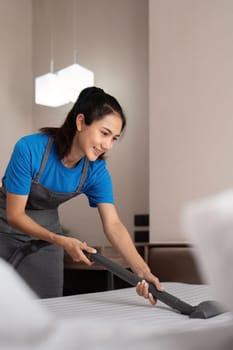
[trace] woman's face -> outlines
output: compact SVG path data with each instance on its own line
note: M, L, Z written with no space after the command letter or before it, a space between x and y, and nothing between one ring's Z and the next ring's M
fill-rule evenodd
M94 161L113 147L114 142L116 142L120 135L122 127L122 122L121 118L118 113L111 113L102 118L101 120L95 121L89 126L85 124L85 117L81 114L77 116L76 125L77 123L77 145L82 154L86 156L90 161Z

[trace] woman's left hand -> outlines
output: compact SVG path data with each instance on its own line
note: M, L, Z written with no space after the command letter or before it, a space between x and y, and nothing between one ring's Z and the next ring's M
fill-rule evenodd
M149 291L149 286L148 282L154 285L158 291L164 291L164 289L160 283L159 279L154 275L150 272L144 273L142 281L138 282L137 286L136 287L136 291L138 294L138 295L143 297L149 300L152 305L155 305L157 301L157 299L153 297L153 296Z

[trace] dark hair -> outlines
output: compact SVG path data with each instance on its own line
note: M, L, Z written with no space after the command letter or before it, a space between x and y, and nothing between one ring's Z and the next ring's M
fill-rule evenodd
M71 148L72 142L75 135L77 129L76 124L76 118L79 113L83 114L85 118L85 125L91 125L95 120L100 120L110 113L118 113L122 121L122 125L121 132L122 132L126 125L126 119L124 114L122 108L117 100L112 96L106 93L101 88L93 87L89 87L82 90L77 100L68 114L64 122L60 128L50 127L44 127L40 129L41 132L52 136L55 140L57 147L59 155L61 159L68 154Z

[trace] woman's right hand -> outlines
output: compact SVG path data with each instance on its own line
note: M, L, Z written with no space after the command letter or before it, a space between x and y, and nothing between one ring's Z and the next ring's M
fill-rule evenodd
M96 249L92 248L93 247L88 246L86 242L82 242L75 238L71 237L64 237L63 244L62 244L64 249L74 262L83 262L88 265L92 265L94 263L90 261L85 254L84 251L90 253L96 253Z

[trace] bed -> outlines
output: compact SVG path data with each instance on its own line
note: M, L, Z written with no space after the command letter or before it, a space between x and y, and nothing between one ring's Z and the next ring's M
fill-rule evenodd
M66 350L87 349L116 350L120 349L135 350L139 349L182 350L233 350L233 313L229 311L208 319L192 319L182 314L159 301L156 306L151 306L147 300L138 296L134 287L101 292L90 293L47 299L38 299L26 285L13 268L5 262L0 260L0 273L2 280L8 282L0 284L0 349L9 350ZM209 285L204 284L195 284L179 282L162 282L165 291L194 306L204 301L214 299Z
M98 316L100 320L110 321L113 319L119 323L123 322L127 322L129 327L134 325L146 328L152 328L156 331L162 331L178 327L191 328L200 328L223 324L223 325L233 318L231 313L227 312L207 320L193 319L181 314L177 311L172 309L168 306L158 301L156 306L151 306L148 301L138 296L134 288L124 288L124 289L70 296L59 298L43 299L38 302L53 314L56 319L64 320L82 316L83 317L90 318ZM166 291L177 296L181 299L193 305L199 304L200 302L211 299L208 286L204 285L191 285L191 284L167 282L163 284Z
M191 319L178 313L158 301L157 306L151 306L148 301L138 296L133 288L127 288L110 291L39 300L26 285L11 266L0 260L0 273L2 280L8 282L0 284L0 348L6 350L54 350L99 349L104 350L127 349L131 350L144 349L148 350L153 349L167 350L172 349L187 350L192 349L231 350L233 346L233 316L231 312L226 312L218 316L205 320ZM163 284L166 290L187 302L195 305L200 302L211 298L209 287L205 285L196 285L170 282Z
M200 319L191 319L187 316L182 315L158 301L157 305L153 307L144 299L137 296L134 288L125 288L125 289L71 296L60 298L37 301L50 312L60 325L63 324L70 325L73 330L69 332L70 349L77 349L81 338L80 331L83 331L82 335L86 335L85 343L79 348L86 349L91 347L95 349L117 349L121 348L130 349L153 349L157 348L164 349L229 349L233 349L233 316L231 312L226 312L220 315L206 320ZM211 298L209 287L205 285L193 285L189 284L168 282L163 284L166 290L187 302L194 305ZM72 339L77 342L75 346L72 343Z

